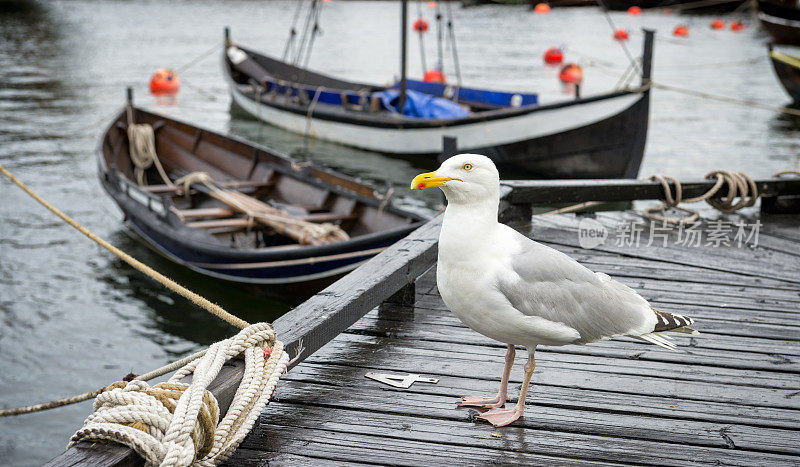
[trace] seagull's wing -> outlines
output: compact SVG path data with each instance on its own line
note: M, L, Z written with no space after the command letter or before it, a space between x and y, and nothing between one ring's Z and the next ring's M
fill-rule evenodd
M619 335L639 336L653 332L657 321L657 316L646 300L630 288L602 273L593 272L565 254L534 241L508 227L513 244L509 270L502 271L497 278L497 288L515 308L527 316L535 316L573 328L581 335L575 343L590 342Z

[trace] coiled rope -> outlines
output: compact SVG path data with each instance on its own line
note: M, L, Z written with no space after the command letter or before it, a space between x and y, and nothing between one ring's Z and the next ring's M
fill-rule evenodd
M200 465L205 466L216 465L224 461L240 444L269 400L289 360L271 326L265 323L257 323L242 330L234 337L211 345L203 357L185 366L173 375L168 382L149 387L145 381L116 382L95 399L94 411L70 440L68 448L82 441L104 440L123 444L133 449L145 459L147 465L174 466ZM244 355L245 369L243 380L225 416L217 423L219 412L217 401L207 389L226 361L239 355ZM191 384L183 384L178 381L190 373L194 375ZM266 356L265 349L269 349L269 360Z
M94 411L71 439L69 447L83 440L103 440L116 442L132 448L144 458L148 465L185 466L195 463L199 465L215 465L222 462L238 447L269 400L289 361L288 356L269 323L250 324L150 268L97 236L46 201L17 179L0 164L0 172L37 201L70 225L135 268L223 320L242 329L236 336L211 345L208 349L198 352L127 382L121 381L104 388L59 401L0 411L0 416L16 415L62 406L96 397ZM226 361L241 355L245 359L245 369L242 381L225 416L219 423L218 402L207 389ZM179 369L168 382L149 387L145 381ZM193 373L192 384L178 383L181 379Z
M134 124L132 118L132 111L129 105L128 114L129 114L128 121L127 132L129 143L129 154L134 166L134 173L139 186L146 185L145 174L146 170L154 164L164 184L171 186L172 183L163 168L156 153L154 128L149 124Z
M699 213L694 210L679 206L680 202L691 203L705 201L718 210L725 213L732 213L740 209L754 205L759 196L758 188L751 177L741 172L732 172L724 170L715 170L708 173L704 178L709 179L716 179L715 184L705 193L697 197L686 199L682 199L682 187L680 182L673 177L664 175L654 175L650 179L660 183L664 191L665 198L659 206L648 208L642 212L643 216L653 220L664 222L676 225L694 224L699 218ZM676 209L689 215L680 217L666 215L667 209ZM728 185L728 193L722 197L713 197L719 192L723 185ZM672 182L675 187L674 196L668 182Z

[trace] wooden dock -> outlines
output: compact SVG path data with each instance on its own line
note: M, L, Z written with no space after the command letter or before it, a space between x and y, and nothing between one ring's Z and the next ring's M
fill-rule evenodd
M657 199L662 195L660 184L640 181L511 182L504 185L500 216L525 235L565 252L595 271L602 271L634 288L657 308L694 317L699 335L674 335L680 351L674 353L627 337L583 346L540 347L524 419L499 429L475 419L476 411L455 406L461 395L492 395L497 389L506 347L468 329L444 306L435 286L435 264L440 217L435 218L381 254L277 320L274 326L292 356L299 352L295 365L282 380L274 397L228 465L307 464L561 464L578 465L604 463L667 465L706 464L765 465L800 465L800 216L773 213L799 210L800 178L760 182L762 214L720 217L731 225L730 240L736 235L736 222L759 223L758 237L709 246L707 234L698 246L678 244L682 230L655 230L636 212L531 216L531 203ZM81 443L55 459L49 465L141 465L142 460L128 448L106 444ZM407 389L394 388L365 377L370 372L438 378L438 384L417 382ZM214 390L224 411L241 372L241 364L232 364ZM581 247L577 230L587 223L607 229L607 241L590 249ZM519 352L508 394L517 396L525 352ZM625 243L625 225L642 225L640 246ZM710 180L684 184L684 196L695 196L709 189ZM708 233L716 224L706 221L700 230ZM720 215L712 210L703 217L713 220Z
M506 347L468 329L445 307L437 293L433 269L418 278L413 306L389 302L374 310L292 370L281 382L277 395L229 464L234 465L266 462L322 464L363 463L419 465L424 464L542 463L579 465L596 463L786 465L800 463L800 222L796 219L763 220L757 247L645 247L634 249L610 244L587 251L578 246L577 216L536 216L532 224L516 224L523 233L571 255L594 270L603 271L637 290L657 308L693 316L701 335L675 337L681 350L675 353L632 339L620 339L582 346L540 347L525 418L501 429L473 419L476 411L455 406L461 395L492 394L497 388ZM367 372L420 375L440 379L438 384L416 383L408 389L397 389L364 377ZM519 351L508 395L516 396L526 353ZM598 214L596 220L610 227L623 218L618 214Z

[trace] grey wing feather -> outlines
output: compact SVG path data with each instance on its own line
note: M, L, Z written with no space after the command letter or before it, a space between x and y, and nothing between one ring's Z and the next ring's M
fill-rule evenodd
M578 331L581 337L576 343L590 342L622 334L639 335L653 331L656 318L647 301L630 288L602 273L595 273L563 253L533 241L514 231L518 250L511 260L511 271L498 277L497 287L515 309L529 316L538 316L554 322L561 323Z

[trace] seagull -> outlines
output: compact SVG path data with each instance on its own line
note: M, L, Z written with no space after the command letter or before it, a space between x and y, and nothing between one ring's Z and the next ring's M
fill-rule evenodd
M534 353L537 346L581 345L618 336L634 337L670 350L677 348L663 332L669 331L693 334L699 333L688 327L694 321L689 317L656 310L634 290L600 272L595 273L567 255L530 239L498 221L499 191L499 174L493 162L484 155L460 154L447 159L436 171L417 175L410 184L412 189L441 188L447 201L439 239L437 271L437 286L445 305L466 325L484 336L508 344L499 393L493 397L464 397L458 405L490 409L477 417L497 426L509 425L523 415L528 387L535 367ZM516 345L525 346L528 353L520 395L514 408L505 408L509 376L514 361Z

